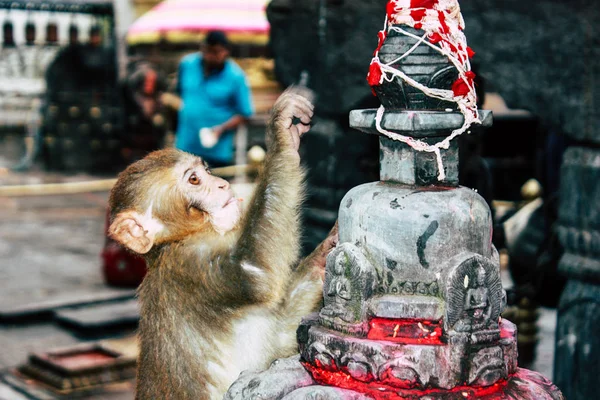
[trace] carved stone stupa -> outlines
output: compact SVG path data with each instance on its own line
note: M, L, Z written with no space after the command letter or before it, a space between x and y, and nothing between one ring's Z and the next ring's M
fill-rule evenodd
M493 399L562 399L559 390L541 374L517 368L516 325L499 317L505 304L505 293L501 285L498 253L492 244L492 218L486 202L474 190L458 186L458 144L456 140L440 152L445 174L440 175L438 158L431 152L418 152L408 145L380 135L380 181L355 187L346 194L339 208L339 244L328 257L324 287L324 306L318 314L304 320L298 330L299 356L276 361L270 369L262 373L246 372L232 386L225 399L459 399L470 398ZM380 128L430 144L438 143L464 124L463 113L448 109L448 102L431 102L410 90L396 79L376 87L376 93L386 108ZM447 89L457 78L457 73L428 46L418 47L414 38L389 34L378 55L383 63L396 59L408 49L417 47L410 57L404 57L399 67L423 84ZM350 113L350 126L363 132L377 135L376 110L355 110ZM492 124L491 112L479 111L478 118L485 127Z

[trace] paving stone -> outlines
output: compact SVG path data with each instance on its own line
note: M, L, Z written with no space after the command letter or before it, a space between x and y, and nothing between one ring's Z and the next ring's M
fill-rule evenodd
M136 299L126 301L71 308L60 310L55 312L55 319L60 323L69 327L80 330L97 330L108 329L121 326L136 325L139 320L139 307Z

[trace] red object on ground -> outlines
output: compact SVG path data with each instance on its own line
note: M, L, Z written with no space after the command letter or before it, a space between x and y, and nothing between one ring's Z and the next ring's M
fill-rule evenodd
M105 245L101 253L101 257L103 261L102 269L106 283L113 286L124 287L136 287L142 282L146 272L146 264L143 258L127 251L116 242L108 237L109 218L107 213L105 227L105 232L106 238Z

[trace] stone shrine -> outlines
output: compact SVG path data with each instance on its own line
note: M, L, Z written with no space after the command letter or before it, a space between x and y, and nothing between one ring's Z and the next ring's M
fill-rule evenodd
M563 399L561 392L541 374L517 368L516 325L499 317L507 301L500 279L499 255L492 243L492 217L486 202L473 190L458 186L458 141L450 141L435 152L431 149L465 126L465 111L442 99L431 99L414 88L419 85L450 92L463 77L447 57L423 42L424 32L413 26L397 30L389 29L381 36L377 52L382 68L394 67L418 83L408 85L396 75L369 79L386 112L371 109L350 111L350 126L367 134L380 134L380 181L360 185L349 191L341 202L339 210L339 245L328 255L324 287L324 306L318 314L305 319L297 331L300 355L275 362L269 370L259 373L246 371L231 387L225 399L322 399L326 400L359 399ZM492 113L482 110L472 117L484 126L492 125ZM404 142L388 138L390 132L408 139Z

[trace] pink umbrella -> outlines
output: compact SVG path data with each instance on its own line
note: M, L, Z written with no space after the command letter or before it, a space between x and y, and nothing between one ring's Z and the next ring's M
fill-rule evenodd
M134 22L128 30L127 39L129 44L155 43L162 39L171 42L197 42L202 39L205 33L210 30L217 29L225 31L232 42L237 43L266 44L268 40L269 25L264 11L269 0L166 0L153 8Z

